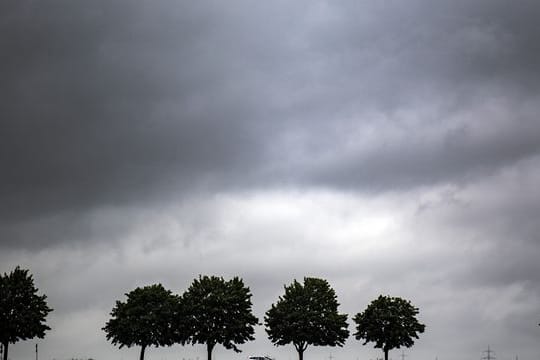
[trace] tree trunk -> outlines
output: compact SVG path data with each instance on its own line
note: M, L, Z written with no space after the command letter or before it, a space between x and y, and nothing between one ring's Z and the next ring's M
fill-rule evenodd
M207 343L207 360L212 360L212 351L215 344L211 343Z
M299 360L303 360L303 355L305 350L300 348L301 349L298 349Z
M388 360L388 354L389 350L388 349L384 349L384 352L385 360Z
M141 348L140 356L140 360L144 360L144 357L146 345L142 345Z
M8 358L8 348L9 342L7 342L3 344L3 360L7 360Z

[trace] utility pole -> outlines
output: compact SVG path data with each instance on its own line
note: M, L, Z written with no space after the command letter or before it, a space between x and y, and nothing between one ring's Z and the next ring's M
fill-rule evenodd
M482 353L485 353L486 355L482 357L482 360L496 360L496 357L494 355L494 351L491 350L489 345L488 344L488 349Z

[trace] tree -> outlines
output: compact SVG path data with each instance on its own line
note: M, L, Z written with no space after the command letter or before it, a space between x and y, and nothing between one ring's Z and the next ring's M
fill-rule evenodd
M170 346L176 342L182 342L183 333L174 320L179 318L181 311L181 303L179 297L166 290L160 283L148 286L139 287L126 294L127 298L126 302L117 301L110 314L112 318L108 321L103 329L107 333L106 338L111 341L113 345L119 344L119 348L125 346L130 347L135 345L141 347L140 360L144 359L145 350L149 346Z
M295 280L292 284L284 287L285 293L266 313L265 321L266 331L270 339L276 346L280 346L292 343L295 347L299 355L299 360L303 360L303 354L308 345L321 346L342 346L349 335L347 320L347 314L338 314L338 307L337 296L326 280L306 277L303 285Z
M46 300L46 295L37 295L38 289L34 286L34 282L32 276L27 269L22 269L18 266L11 273L0 276L0 342L3 346L3 356L4 360L8 360L8 347L11 342L13 344L20 340L26 340L36 337L43 338L46 331L51 329L45 323L46 316L53 310L48 307Z
M380 348L384 351L385 360L388 360L388 352L395 348L400 348L401 346L410 347L414 344L414 339L418 339L418 334L423 333L426 325L420 324L416 318L419 309L415 307L408 301L398 297L380 296L371 302L363 313L358 313L353 319L357 324L355 336L357 340L365 339L364 346L369 342L375 342L375 348Z
M252 313L251 293L240 278L236 277L226 282L222 277L210 276L201 276L195 279L183 296L183 301L189 318L188 325L190 335L188 342L195 344L206 344L208 360L212 359L212 351L216 344L220 344L227 349L233 349L236 353L241 351L236 345L254 339L254 326L258 324L258 320Z

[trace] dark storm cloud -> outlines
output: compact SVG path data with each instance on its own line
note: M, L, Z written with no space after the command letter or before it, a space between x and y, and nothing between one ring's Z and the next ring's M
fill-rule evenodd
M518 161L532 157L540 151L540 127L537 123L535 114L527 114L523 119L518 109L513 114L504 114L513 119L506 124L496 126L496 131L484 130L481 126L478 130L470 129L466 123L457 128L427 137L423 133L401 132L395 139L386 139L381 135L381 143L367 150L339 152L328 161L314 166L312 175L323 183L331 183L354 189L360 187L378 190L406 188L439 183L465 183L471 179L483 175L490 174ZM472 116L483 117L497 114L476 111ZM489 126L488 120L484 126Z
M56 221L57 227L85 222L76 215L94 207L145 203L195 192L250 187L317 186L374 191L458 181L495 170L539 153L540 129L537 119L538 77L540 73L538 7L534 1L511 3L499 1L453 2L358 2L302 4L263 4L243 3L111 2L74 3L10 2L0 5L1 86L0 159L1 168L0 191L3 234L16 239L15 228ZM497 122L477 119L500 114ZM493 111L480 106L487 101L493 103ZM73 225L73 235L85 227ZM59 238L57 230L47 237Z
M305 131L312 154L321 153L321 162L307 168L309 174L323 184L338 184L354 188L396 189L448 181L458 181L498 169L539 153L540 123L538 119L539 47L535 39L540 33L537 18L540 9L535 3L481 2L448 2L428 5L418 2L381 2L367 8L361 3L353 2L351 6L340 9L332 22L318 31L310 44L320 57L324 91L335 111L328 114L328 101L314 108L326 117L327 122L315 131ZM346 150L332 152L329 147ZM320 139L323 133L332 139Z
M257 147L252 132L253 128L244 124L249 121L251 109L243 106L233 87L229 93L225 79L234 64L216 47L219 59L212 63L212 46L206 47L204 33L217 31L195 10L185 14L180 8L170 16L165 8L125 3L97 3L84 5L66 2L56 7L42 3L21 3L5 5L2 14L2 32L3 64L1 149L3 173L1 190L3 217L50 210L63 210L70 207L129 200L168 184L198 183L215 174L237 171L238 164L251 163L256 153L244 150Z
M397 98L406 98L408 90L413 89L412 97L423 87L446 92L451 95L450 85L456 90L464 90L464 87L503 82L505 86L512 85L516 87L538 86L538 60L540 49L534 37L540 32L540 27L535 20L540 12L538 5L535 1L525 1L518 4L505 1L461 1L430 3L423 1L411 1L406 3L395 1L373 2L368 6L363 3L353 2L337 10L339 15L328 27L317 33L325 40L314 43L317 48L320 44L333 50L333 54L341 57L342 65L355 68L354 60L364 60L363 65L368 65L379 82L377 89L384 89L383 94L398 94ZM386 70L386 77L381 77L377 70ZM346 74L355 74L344 71L341 78L346 79ZM396 85L408 85L401 87L391 90Z

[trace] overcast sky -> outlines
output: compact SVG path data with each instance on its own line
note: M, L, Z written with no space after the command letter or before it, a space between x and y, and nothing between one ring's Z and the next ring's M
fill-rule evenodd
M17 265L30 269L53 310L47 321L52 329L40 343L40 359L87 357L107 360L136 359L139 349L117 349L107 342L102 329L116 300L134 288L158 282L181 294L199 274L242 277L253 293L254 311L259 320L291 280L311 276L326 278L337 292L341 311L352 317L380 294L405 297L418 307L427 332L406 352L406 360L479 360L489 344L499 360L538 360L540 337L540 2L533 0L373 1L65 1L0 1L0 273L9 272ZM241 355L216 346L216 360L233 360L267 354L279 360L295 360L294 347L273 347L260 325L256 340L243 346ZM343 348L307 348L307 360L367 360L382 356L381 351L350 338ZM164 350L148 349L147 359L205 359L204 346L176 346ZM26 341L10 347L12 360L32 358L36 341ZM397 360L402 350L394 350L390 356Z

